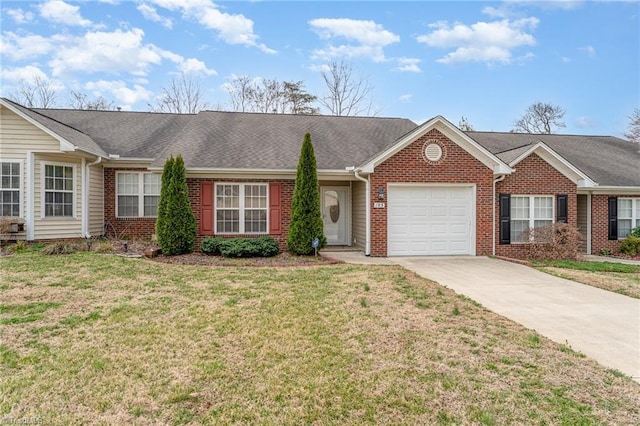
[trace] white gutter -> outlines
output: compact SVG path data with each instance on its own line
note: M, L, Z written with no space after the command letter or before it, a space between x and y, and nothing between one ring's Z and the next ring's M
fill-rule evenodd
M496 254L496 223L495 219L496 215L495 216L496 206L496 184L501 181L505 179L506 175L503 174L493 179L493 192L492 215L492 228L493 232L492 241L492 255L495 256Z
M354 171L354 177L361 181L365 183L365 197L366 201L365 212L366 221L365 228L365 255L370 257L371 247L371 209L370 180L359 175L360 170L354 167L346 169Z
M82 165L83 175L83 185L82 208L81 226L82 232L83 237L89 237L89 198L90 176L89 167L102 163L102 157L98 156L96 161L86 164L84 158L82 159L83 167Z

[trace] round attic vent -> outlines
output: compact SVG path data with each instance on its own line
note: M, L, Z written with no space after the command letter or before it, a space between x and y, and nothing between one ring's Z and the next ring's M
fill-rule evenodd
M441 146L434 142L429 142L425 145L424 152L425 157L428 161L435 162L439 161L442 157L443 152Z

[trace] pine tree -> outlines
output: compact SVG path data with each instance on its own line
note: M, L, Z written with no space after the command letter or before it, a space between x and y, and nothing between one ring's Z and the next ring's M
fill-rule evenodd
M317 176L317 165L310 133L305 133L297 170L292 206L292 216L287 241L287 247L290 252L300 255L314 254L312 243L315 238L319 239L318 250L326 245L321 214L319 188Z
M186 181L186 172L182 156L178 155L175 160L171 169L169 183L166 189L164 187L165 182L163 180L163 187L160 191L166 190L166 204L162 205L163 211L165 218L160 222L158 240L164 254L169 255L174 255L186 253L192 251L196 235L196 229L195 218L191 209L190 202L188 196L188 187Z

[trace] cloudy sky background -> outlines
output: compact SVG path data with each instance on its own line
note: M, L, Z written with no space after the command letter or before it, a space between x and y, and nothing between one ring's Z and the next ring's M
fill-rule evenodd
M374 87L372 100L382 116L407 117L419 123L440 114L457 124L462 115L478 130L508 131L531 103L538 101L553 103L566 109L566 133L623 135L634 108L640 107L640 3L608 1L404 2L290 2L286 1L214 2L210 0L76 1L49 0L45 1L3 1L1 7L1 96L14 93L21 79L30 81L36 76L50 81L58 89L57 104L62 107L69 105L69 89L86 94L91 98L102 96L124 109L146 111L173 76L183 72L200 79L206 89L206 99L212 107L231 108L224 86L235 74L304 82L306 90L319 96L325 93L320 72L331 60L350 60L357 75L367 78Z

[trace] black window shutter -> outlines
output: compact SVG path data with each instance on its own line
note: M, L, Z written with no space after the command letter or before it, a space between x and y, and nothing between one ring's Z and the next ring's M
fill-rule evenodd
M608 240L618 240L617 214L617 197L608 197Z
M500 194L499 197L500 208L499 209L499 216L500 220L499 225L499 244L510 244L510 194Z
M568 223L568 195L561 194L563 195L557 195L556 206L556 221L559 223Z

